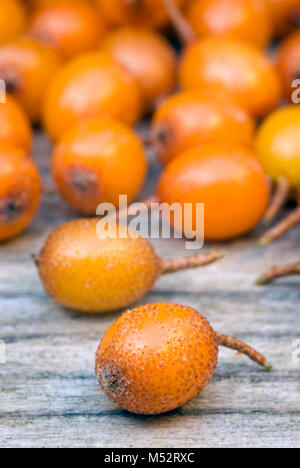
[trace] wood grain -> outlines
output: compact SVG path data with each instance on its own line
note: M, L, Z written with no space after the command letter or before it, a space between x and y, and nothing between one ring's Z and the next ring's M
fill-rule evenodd
M177 273L162 278L154 289L141 303L165 301L188 304L206 315L216 330L237 336L262 351L275 367L270 375L229 350L221 350L216 375L201 395L182 408L166 415L153 417L133 416L117 408L99 391L93 368L95 351L99 340L118 314L104 314L97 318L63 310L44 293L30 255L38 251L48 233L56 226L76 216L56 194L45 197L39 216L24 235L0 247L0 339L5 340L7 351L7 363L0 365L0 446L5 447L267 447L300 447L300 366L292 363L292 343L300 337L300 278L290 277L265 287L254 286L253 281L260 274L275 263L292 262L300 258L300 229L296 229L275 244L263 249L254 248L254 241L259 232L240 240L221 246L226 254L225 259L207 268ZM41 135L37 133L35 157L48 184L50 183L48 172L50 145ZM181 254L186 255L182 241L154 241L155 248L163 257L172 258ZM143 196L149 195L153 189L159 169L151 162L151 176Z

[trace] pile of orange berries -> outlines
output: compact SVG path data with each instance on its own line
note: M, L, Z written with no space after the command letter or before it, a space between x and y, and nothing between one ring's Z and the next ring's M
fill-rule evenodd
M264 218L270 224L289 198L296 199L298 208L261 238L259 244L266 245L300 222L300 0L30 0L0 0L0 78L3 92L0 101L0 243L24 232L38 211L43 191L42 181L32 154L34 125L40 125L53 141L53 151L49 165L57 188L63 199L82 215L93 216L102 201L118 205L120 195L127 195L129 203L138 196L147 176L146 144L152 147L163 170L153 199L161 203L205 203L206 240L222 241L248 234ZM217 362L217 344L224 343L194 311L163 306L147 308L147 327L139 310L120 320L105 337L97 353L96 371L102 388L117 403L132 411L149 413L166 411L182 404L200 391L212 376ZM219 253L171 265L159 259L143 239L133 242L105 242L97 237L95 220L79 220L54 232L36 261L46 290L61 304L87 312L98 312L126 307L141 298L163 273L206 264L219 258ZM169 400L162 398L172 382L176 386L177 375L164 373L164 389L158 375L145 401L140 402L139 393L145 390L136 371L138 346L126 350L131 357L131 368L120 368L115 364L121 357L114 354L131 325L141 330L150 350L145 359L145 366L155 373L150 364L151 359L158 359L160 344L171 337L175 340L168 352L176 361L180 358L182 337L189 335L188 323L195 332L199 329L206 337L197 351L204 357L199 366L193 362L181 372L186 382L183 394L169 393ZM283 274L300 272L297 264L268 272L259 282L268 281ZM133 128L145 117L151 119L151 129L146 143ZM178 51L172 44L172 27L184 44ZM66 248L69 240L81 251L80 259L74 260L73 253ZM276 38L281 41L274 58L267 49ZM91 249L102 242L100 255L91 262ZM152 322L156 339L155 344L149 337ZM191 225L196 225L195 212L191 211ZM133 340L142 340L141 335L133 333ZM78 294L73 291L76 276ZM194 373L199 381L189 381ZM110 268L107 278L102 272ZM183 229L172 220L175 228Z

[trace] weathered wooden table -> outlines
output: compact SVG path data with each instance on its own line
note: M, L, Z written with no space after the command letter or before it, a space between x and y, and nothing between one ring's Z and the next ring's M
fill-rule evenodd
M273 373L266 373L246 359L228 350L221 350L219 364L215 376L202 394L184 407L169 414L153 417L134 416L117 408L99 391L94 372L94 355L98 342L108 327L117 317L117 313L91 317L63 310L46 295L39 280L31 255L39 250L47 234L56 226L75 216L57 195L47 195L36 221L24 235L0 247L0 339L6 343L6 364L0 364L0 445L4 447L267 447L300 447L300 363L293 347L300 338L300 278L285 279L266 287L253 286L254 279L272 264L289 262L300 258L300 229L292 231L282 240L263 250L254 247L255 232L252 236L221 246L227 255L224 260L207 268L178 273L162 278L154 289L143 302L168 301L192 306L206 315L215 329L241 338L264 353L275 367ZM164 241L154 242L159 254L171 257L185 254L183 241ZM45 176L49 162L49 144L37 134L36 159ZM150 185L145 189L148 194L153 188L157 170L153 165Z

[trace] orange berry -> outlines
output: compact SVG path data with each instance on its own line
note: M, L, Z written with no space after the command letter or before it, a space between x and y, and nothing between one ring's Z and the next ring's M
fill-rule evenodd
M262 117L272 110L278 105L281 98L281 89L279 77L268 58L261 51L247 44L232 39L220 38L207 38L198 41L188 46L185 52L179 68L179 77L181 85L184 89L201 89L205 86L212 86L224 90L232 95L241 106L257 117Z
M282 36L290 32L294 29L300 26L300 4L299 0L268 0L269 5L274 27L276 32L277 36Z
M0 147L0 241L4 241L13 237L19 234L30 224L38 209L41 195L41 181L37 169L31 160L23 150L5 145Z
M44 111L44 121L45 127L50 136L56 140L69 128L83 119L95 117L105 117L114 118L130 125L136 123L141 114L142 101L140 87L136 80L108 54L104 52L91 52L74 59L59 70L53 80L47 93Z
M127 311L111 326L102 339L97 350L95 364L95 370L101 388L112 401L124 409L139 414L158 414L170 411L183 405L201 392L206 386L214 374L218 359L218 345L229 347L247 355L251 359L270 371L270 367L265 358L252 348L237 340L214 331L208 321L196 311L190 307L168 303L160 303L146 305Z
M255 144L257 156L266 171L274 180L278 181L281 177L285 177L288 181L291 187L296 188L300 188L300 107L296 105L291 105L277 110L268 116L259 129L256 138Z
M191 308L172 304L154 304L143 306L125 313L107 332L98 348L96 356L96 372L101 388L112 401L126 410L140 414L160 414L181 406L201 392L211 379L216 369L218 358L218 343L216 335L207 320Z
M170 93L175 88L176 68L176 61L175 54L172 48L165 38L154 31L143 29L136 27L123 27L108 34L102 43L101 47L108 52L136 78L141 85L146 108L152 107L159 98Z
M119 195L127 195L131 202L141 189L145 179L147 168L147 161L143 146L137 137L129 127L116 121L95 119L71 128L62 138L54 149L52 160L52 173L61 194L73 207L81 213L88 215L96 215L96 207L103 202L108 202L118 206L119 200Z
M186 16L191 25L198 36L224 36L242 40L259 47L263 47L268 43L271 38L271 20L268 8L265 0L196 0L192 2L188 2L187 7Z
M206 240L224 240L233 238L247 233L260 221L267 207L269 196L269 189L265 174L259 162L250 150L238 147L226 147L216 144L188 151L178 157L169 164L161 177L157 191L158 200L169 204L180 203L184 209L184 203L205 203L204 227ZM193 229L197 229L196 218L196 210L194 210L190 222ZM175 226L180 230L183 226Z
M32 146L32 131L27 117L23 110L13 98L8 95L7 94L5 103L0 103L0 144L6 143L24 149L28 154L31 150Z
M290 101L292 98L292 96L295 90L292 85L293 85L294 80L300 80L300 30L286 39L282 44L279 50L278 61L278 67L280 75L282 80L285 95Z
M4 43L13 39L19 36L25 30L26 20L26 12L22 2L18 0L0 0L0 44Z
M20 103L33 121L38 121L41 115L41 109L45 93L54 73L59 66L59 61L55 52L51 49L30 38L22 37L0 47L0 78L6 82L7 89Z
M264 246L283 236L288 231L295 226L300 223L300 141L299 137L300 133L300 110L299 106L291 105L284 108L279 109L268 116L258 131L255 144L257 156L266 171L277 183L277 190L266 217L267 222L272 221L281 208L289 197L289 192L295 192L298 203L298 207L278 224L266 232L259 240L259 245Z
M48 238L41 252L36 259L39 273L45 289L51 297L63 306L84 312L97 313L112 311L127 307L139 300L149 292L161 275L171 273L181 269L194 268L212 263L220 258L220 254L216 252L211 252L193 257L169 261L163 260L157 256L151 244L140 236L134 231L123 226L123 231L117 224L115 236L110 232L106 233L97 226L99 219L81 219L67 223L53 231Z
M48 6L39 9L35 11L31 19L29 30L30 34L39 41L55 49L64 59L68 59L80 53L91 50L96 47L106 31L106 27L103 20L97 10L87 3L81 0L77 0L72 2L64 0L64 1Z
M254 120L226 94L217 90L183 91L168 98L155 113L152 124L151 141L162 162L166 164L184 151L207 143L216 142L244 144L251 147L254 136Z
M107 20L110 23L114 25L132 25L146 27L160 27L167 23L168 17L164 6L162 0L108 0L96 0L101 12ZM176 4L181 5L183 0L176 0Z

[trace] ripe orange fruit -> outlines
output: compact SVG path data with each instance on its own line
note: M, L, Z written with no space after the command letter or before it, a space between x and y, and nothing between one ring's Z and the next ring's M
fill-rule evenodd
M192 203L194 208L197 203L205 203L204 225L206 240L221 240L230 239L247 233L260 221L266 209L269 197L269 189L265 174L260 164L253 153L249 150L241 147L230 147L214 144L198 149L189 150L176 158L166 168L160 179L157 190L157 197L160 202L165 202L169 204L178 203L184 208L184 203ZM196 209L194 209L190 223L193 229L197 229ZM183 227L175 225L179 230Z
M286 39L282 44L279 50L278 59L278 67L280 75L282 80L285 96L291 101L294 91L293 84L294 80L300 80L300 30L299 30ZM300 99L300 90L297 95ZM299 84L296 85L300 88Z
M163 3L161 0L142 0L144 1L136 0L109 0L111 1L103 0L96 0L101 12L107 20L110 23L114 25L132 25L146 27L161 27L168 21L167 13ZM175 0L177 5L181 5L184 0Z
M284 219L280 224L266 233L259 241L260 245L265 245L280 237L289 229L300 223L300 141L299 137L300 133L300 107L296 105L291 105L274 112L267 118L258 131L256 138L255 144L257 156L267 173L281 186L280 181L286 181L284 190L278 196L278 200L275 206L275 215L289 196L289 189L293 189L297 192L298 208Z
M1 145L0 148L0 242L7 240L19 234L30 224L38 209L41 195L41 181L37 170L31 159L27 157L26 153L22 150L13 146Z
M172 48L165 38L154 31L143 29L136 27L123 27L108 34L100 46L108 52L137 79L141 86L146 108L150 108L157 102L159 98L168 94L174 89L176 76L176 61L175 54Z
M64 0L55 4L38 9L34 12L30 22L29 31L30 35L39 41L53 48L65 59L69 59L76 55L90 50L96 47L106 31L106 27L103 20L97 10L86 2L81 0L76 0L72 2Z
M300 4L299 0L268 0L268 2L273 22L276 34L279 36L282 36L290 32L294 29L300 26Z
M70 127L85 118L100 117L114 118L130 125L135 124L141 114L142 100L140 86L127 70L122 67L106 52L91 52L74 59L62 67L55 76L47 93L44 110L44 124L47 131L52 138L56 140Z
M18 0L0 0L0 44L4 43L13 39L17 37L24 32L26 24L26 12L22 2Z
M23 110L13 98L8 95L7 94L5 103L0 103L0 145L6 143L24 149L26 153L30 153L32 146L32 133L29 121Z
M205 90L183 91L168 98L158 109L153 118L151 134L151 141L162 162L166 164L184 151L206 143L217 142L242 144L246 146L251 146L254 138L254 122L247 112L242 109L225 93L217 90Z
M276 279L289 276L295 275L299 275L300 273L300 262L293 263L293 264L277 267L273 267L258 279L256 283L258 285L264 285L273 281Z
M148 293L160 276L174 271L206 265L220 258L220 253L212 252L192 257L169 261L163 260L157 256L151 244L132 230L123 226L123 231L117 224L115 233L99 228L97 219L81 219L67 223L53 231L50 235L36 261L41 279L45 289L51 297L63 306L84 312L95 313L106 312L124 308L139 300Z
M266 0L195 0L187 3L186 16L197 35L201 37L206 36L224 36L242 40L259 47L265 47L271 38L271 18L267 7Z
M259 129L257 133L255 144L257 156L267 173L276 181L283 176L288 179L290 187L296 188L300 186L300 107L296 105L291 105L277 110L268 116Z
M41 115L41 110L44 96L50 81L53 75L59 66L59 61L55 52L49 48L28 37L22 37L0 47L0 78L6 82L7 90L10 93L18 100L29 116L34 121L38 121Z
M112 401L124 409L137 414L158 414L170 411L183 405L201 392L206 386L214 375L218 359L218 345L226 346L246 354L256 362L270 370L269 366L265 358L252 348L237 340L221 334L214 331L208 321L196 311L190 307L168 303L160 303L145 305L126 312L109 328L99 345L96 355L95 370L101 388Z
M279 76L269 60L263 53L254 47L236 40L223 38L213 38L209 37L198 41L188 46L183 56L179 69L179 78L181 86L186 90L201 89L205 86L212 86L224 90L233 96L240 105L256 117L262 117L274 109L278 105L281 98L281 88Z
M123 124L112 120L94 119L71 128L61 139L54 149L52 160L52 173L61 194L73 207L81 213L88 215L96 215L96 207L103 202L113 203L115 207L119 205L119 195L127 195L130 202L134 199L141 189L145 179L147 168L147 161L143 146L138 138L130 128Z

